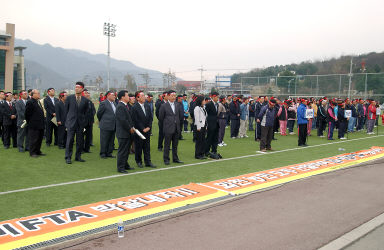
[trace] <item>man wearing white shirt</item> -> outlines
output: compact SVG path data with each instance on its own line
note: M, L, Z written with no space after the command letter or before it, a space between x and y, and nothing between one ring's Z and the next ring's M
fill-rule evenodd
M25 119L25 109L28 96L27 92L25 90L21 90L19 94L20 96L20 100L15 103L15 106L17 114L17 144L19 152L29 151L28 129L28 126L21 127Z
M52 120L56 115L55 106L59 101L55 96L55 89L53 88L48 88L47 93L48 94L44 100L44 107L46 111L46 146L50 146L52 142L52 136L54 132L54 145L57 145L58 138L57 127L52 121Z
M183 117L184 114L180 112L180 109L175 105L179 105L175 102L176 98L176 94L175 91L171 90L167 93L168 98L168 102L162 105L159 112L159 122L163 125L164 139L164 144L163 159L166 166L170 164L169 152L172 141L172 155L174 163L184 163L179 160L177 152L178 143L180 130L180 121Z

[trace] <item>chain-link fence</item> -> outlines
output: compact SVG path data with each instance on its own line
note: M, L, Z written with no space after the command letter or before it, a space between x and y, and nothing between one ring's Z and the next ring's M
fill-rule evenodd
M241 81L240 86L242 90L250 90L251 94L255 96L260 95L271 95L283 97L294 96L308 97L311 96L322 96L346 98L371 98L384 101L384 73L358 73L353 75L345 74L313 75L277 76L255 77L241 77Z

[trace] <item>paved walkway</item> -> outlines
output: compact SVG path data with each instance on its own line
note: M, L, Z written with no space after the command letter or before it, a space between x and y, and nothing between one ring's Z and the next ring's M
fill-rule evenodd
M117 234L106 236L83 243L71 243L78 244L67 249L216 249L282 249L286 250L317 249L350 231L384 212L384 160L362 166L329 173L290 183L275 189L245 196L225 203L201 210L145 225L125 232L125 238L117 239Z

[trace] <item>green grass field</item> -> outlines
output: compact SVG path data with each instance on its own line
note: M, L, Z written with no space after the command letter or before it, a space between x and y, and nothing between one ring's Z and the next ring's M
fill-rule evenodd
M248 132L249 138L229 139L229 127L226 131L225 142L229 145L225 147L219 147L219 151L225 159L242 156L253 155L248 157L223 161L207 160L203 161L194 159L194 146L191 133L183 134L185 140L179 142L179 158L186 164L209 162L209 164L192 165L173 169L169 167L182 165L178 164L164 165L162 159L162 152L157 152L157 121L153 121L153 135L151 139L151 152L152 162L160 168L170 168L163 171L148 172L150 168L137 168L134 159L134 155L130 155L129 162L135 169L131 173L141 173L133 175L121 175L120 177L88 182L0 195L0 221L10 219L106 200L142 193L194 182L204 182L278 167L336 155L347 152L351 152L376 146L384 146L383 137L367 134L363 132L349 134L349 140L343 141L337 140L331 141L313 136L309 137L308 145L318 145L333 142L333 144L270 154L258 154L259 143L254 141L253 132ZM100 177L117 175L116 166L116 159L99 159L99 130L96 123L94 129L94 147L91 147L92 154L84 154L85 163L74 162L70 165L65 164L64 151L52 146L47 148L43 142L42 151L48 155L35 159L29 157L29 153L20 153L15 149L4 150L1 146L0 151L1 166L0 171L0 192ZM278 140L272 142L272 148L276 151L297 147L297 135L289 135L284 137L277 134L275 136ZM384 129L380 126L379 135L384 134ZM333 138L338 138L336 130ZM342 147L346 151L338 151ZM314 130L312 134L317 134Z

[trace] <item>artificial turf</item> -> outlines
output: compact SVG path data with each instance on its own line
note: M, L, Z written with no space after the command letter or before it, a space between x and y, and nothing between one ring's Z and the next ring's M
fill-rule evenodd
M141 174L131 175L121 175L121 177L41 189L0 195L0 221L65 208L142 193L194 182L205 182L278 167L336 155L347 152L351 152L376 146L384 146L383 137L377 137L362 132L350 133L347 140L338 143L270 154L258 154L259 143L254 141L254 132L248 131L249 138L235 139L230 139L228 127L224 140L229 146L217 148L225 159L249 155L247 157L223 161L207 160L209 164L195 165L161 171L147 172L149 168L137 169L134 159L134 155L130 155L129 160L130 165L136 169L128 172L141 172ZM47 148L43 142L42 151L48 155L36 159L29 157L28 153L20 153L15 149L0 149L1 166L0 171L0 192L86 179L114 175L118 174L116 170L116 159L99 159L99 130L96 123L94 129L94 147L91 147L92 154L83 154L84 163L74 162L70 165L65 164L64 151L52 146ZM191 133L183 133L185 140L179 142L179 158L186 164L198 163L203 161L194 159L194 146ZM277 140L272 142L272 148L276 151L297 147L297 135L282 136L275 134ZM151 154L152 162L160 168L167 168L162 161L162 152L157 151L157 121L153 122L153 135L151 139ZM308 140L308 145L316 145L341 141L337 139L331 141L315 136L314 130ZM379 126L378 135L383 134L383 128ZM171 163L170 167L182 165ZM333 138L338 138L336 130ZM339 151L340 147L346 151ZM350 140L359 138L363 140Z

